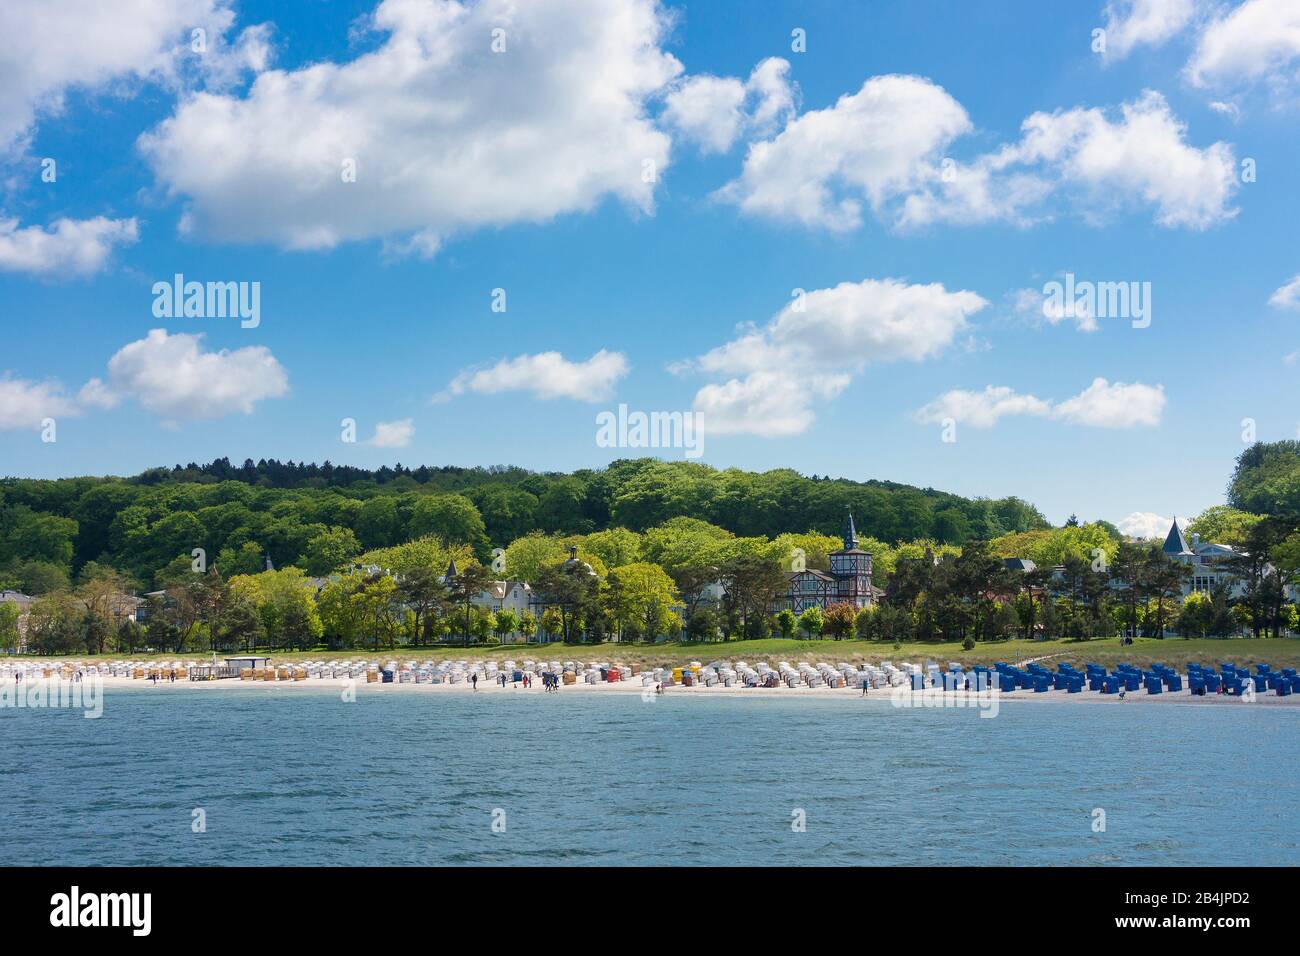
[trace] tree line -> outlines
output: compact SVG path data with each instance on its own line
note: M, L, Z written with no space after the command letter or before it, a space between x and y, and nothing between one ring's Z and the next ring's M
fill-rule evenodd
M364 552L432 535L452 544L469 546L480 559L526 534L579 535L620 527L640 532L682 515L699 518L737 535L775 537L791 529L834 533L850 508L865 532L889 544L929 538L946 545L1049 526L1040 512L1019 499L967 499L942 492L889 483L806 477L788 469L759 473L650 459L615 461L607 469L543 474L516 468L387 468L371 471L340 466L246 461L241 468L222 458L209 464L152 470L131 478L9 479L0 482L0 582L26 594L39 594L70 585L90 562L116 567L150 587L170 574L169 564L199 548L228 575L261 571L268 556L274 567L293 565L319 576Z
M976 642L1016 636L1085 639L1116 634L1279 635L1297 627L1287 588L1300 580L1300 443L1284 442L1243 452L1229 486L1228 504L1205 510L1187 530L1239 549L1229 566L1238 584L1180 598L1188 567L1165 558L1158 545L1127 542L1112 524L1074 519L1055 529L1017 499L968 502L1002 532L953 542L929 534L903 540L878 537L869 512L854 510L883 600L864 612L848 606L773 613L797 563L825 571L847 506L801 533L751 534L736 531L762 522L733 512L730 525L678 513L650 524L646 502L715 501L728 488L773 491L793 472L743 473L643 460L565 476L538 476L515 469L428 470L425 486L398 469L380 485L372 472L344 487L301 487L325 478L262 463L233 478L226 464L147 473L134 479L9 480L0 489L0 586L38 596L27 619L27 643L37 651L230 650L246 647L392 647L450 640L480 642L541 635L562 640L749 639L775 635ZM570 524L539 528L535 506L509 537L492 536L481 503L512 490L555 505L559 487L573 491ZM860 495L938 495L910 488L793 477L826 493L818 507L840 506ZM480 609L473 597L501 578L529 582L534 602L522 613ZM0 647L16 644L16 605L0 603ZM593 530L581 517L593 493L607 502L606 526ZM128 620L132 595L152 591L138 624ZM1007 557L1033 560L1034 571L1009 571ZM448 582L442 576L453 559L459 572ZM457 492L437 487L437 480L459 483Z
M429 536L363 554L320 579L294 567L226 575L220 565L177 567L131 621L131 579L109 566L89 565L76 583L38 598L27 617L26 644L37 653L225 652L258 649L393 649L451 642L469 645L538 638L576 643L666 639L706 642L786 637L963 643L1055 637L1078 640L1112 636L1230 636L1251 629L1258 636L1294 632L1300 622L1281 585L1300 578L1300 564L1280 568L1244 555L1234 570L1245 589L1235 598L1224 588L1180 596L1191 567L1167 558L1158 543L1117 540L1095 525L1067 526L1045 534L1040 547L1064 549L1060 565L1011 569L998 553L1014 543L1014 535L957 548L923 540L893 547L878 544L872 578L884 594L865 610L843 603L796 612L785 606L791 567L827 568L840 539L818 534L742 538L699 519L678 518L640 534L622 527L585 536L525 535L483 564L468 546ZM502 580L527 580L531 599L524 608L487 609L479 598ZM0 615L0 646L13 646L18 640L14 622Z

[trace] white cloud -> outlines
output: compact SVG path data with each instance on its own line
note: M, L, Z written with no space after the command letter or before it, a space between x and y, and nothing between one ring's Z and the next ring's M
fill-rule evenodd
M1138 426L1154 426L1159 424L1165 403L1163 386L1150 386L1139 383L1110 383L1104 378L1096 377L1090 386L1078 395L1057 404L1053 410L1053 417L1081 425L1109 428L1128 428Z
M170 419L211 419L237 412L251 414L257 402L288 394L287 373L268 349L260 345L209 353L201 350L202 334L169 334L163 329L154 329L143 339L125 345L108 362L108 383L93 378L81 392L82 401L108 408L123 398L133 398L148 410Z
M1122 534L1132 538L1145 539L1163 539L1168 533L1175 519L1150 512L1133 512L1115 524L1117 528Z
M1051 413L1051 404L1031 395L1021 394L1006 386L987 386L981 393L958 389L947 392L916 412L917 420L927 423L941 424L948 419L979 428L990 428L1004 415L1028 415L1047 418Z
M1055 302L1040 290L1025 288L1017 290L1010 294L1013 311L1019 316L1035 324L1040 324L1045 321L1049 324L1056 325L1068 320L1076 324L1078 331L1088 333L1098 331L1099 327L1096 318L1086 300L1072 303L1074 315L1068 315L1064 301Z
M1159 425L1165 402L1163 387L1140 384L1112 383L1098 376L1082 393L1054 404L1029 394L1021 394L1006 386L988 386L982 391L952 390L940 396L916 412L914 417L922 423L941 424L948 418L977 428L990 428L1005 416L1029 416L1063 421L1074 424L1106 428L1124 428Z
M1123 59L1135 48L1142 45L1159 46L1185 28L1191 21L1196 12L1195 0L1112 0L1104 9L1104 27L1106 31L1106 55L1108 59Z
M17 219L0 219L0 271L21 272L41 276L86 275L99 271L105 264L114 246L134 243L138 238L138 224L134 218L119 220L97 217L86 220L58 219L48 228L33 226L19 228Z
M963 107L939 86L920 76L887 75L868 79L857 93L842 96L833 107L812 111L790 121L776 137L751 145L740 176L715 194L747 213L835 231L849 231L862 225L862 198L876 209L892 197L908 191L936 172L941 152L956 137L972 128Z
M1281 90L1293 88L1300 76L1300 5L1293 0L1248 0L1239 6L1215 18L1200 35L1196 48L1186 68L1186 76L1192 84L1200 87L1229 86L1263 81Z
M601 401L612 396L615 384L627 373L629 367L624 354L602 349L586 360L576 362L565 359L561 353L553 351L504 359L487 368L464 370L453 379L445 392L434 398L441 399L470 392L488 394L518 391L530 392L542 399L569 398L584 401Z
M739 136L745 117L743 108L746 92L744 83L733 77L719 77L708 75L695 75L685 80L680 87L666 97L663 121L678 131L684 139L696 141L704 152L721 153L730 149Z
M1021 223L1031 222L1043 200L1058 194L1067 198L1084 221L1101 222L1118 211L1142 205L1153 207L1156 222L1162 226L1204 229L1233 217L1237 210L1230 206L1238 186L1233 148L1222 141L1200 149L1186 142L1186 128L1159 93L1148 90L1133 102L1122 104L1117 118L1098 108L1081 108L1030 115L1022 125L1022 140L957 167L947 182L938 176L903 202L899 223L916 226L942 221L968 223L1002 220Z
M693 407L704 415L711 433L741 432L772 437L802 433L813 423L813 401L831 399L871 362L919 361L938 355L968 328L968 318L988 305L984 299L970 291L949 292L940 284L910 285L896 279L866 280L813 291L787 305L763 327L743 327L737 337L697 358L673 366L674 371L733 377L700 388Z
M697 143L704 153L720 153L728 151L743 133L763 135L792 115L795 108L795 91L788 77L790 63L782 58L768 58L757 64L746 83L734 77L719 77L703 74L688 77L666 97L662 121L679 132L683 138Z
M828 367L857 370L869 362L905 360L918 361L936 355L967 328L967 318L987 306L985 299L971 291L948 292L941 283L911 284L893 278L881 280L869 279L857 283L845 282L828 289L813 290L787 304L764 328L747 330L741 336L703 355L692 364L703 372L743 373L775 369L811 371Z
M8 430L39 428L43 419L77 415L78 411L76 404L57 382L37 382L5 376L0 376L0 429Z
M62 112L65 94L73 88L93 92L124 90L129 83L152 81L175 85L187 76L218 76L221 82L229 81L239 65L265 65L265 30L249 32L232 48L224 39L235 18L228 0L74 0L6 0L0 7L0 153L25 149L38 118ZM191 49L193 29L206 30L207 51L200 56Z
M462 4L383 0L368 23L387 37L374 49L344 63L322 62L293 71L273 70L259 74L245 97L201 93L183 101L172 116L140 139L140 147L169 193L189 200L183 230L217 240L276 243L292 249L329 248L346 241L380 237L430 255L449 235L482 227L544 222L560 214L587 211L608 196L650 213L656 179L668 163L670 140L647 116L647 100L663 91L682 69L678 61L657 46L670 25L670 15L654 0L474 0ZM492 53L492 33L504 30L505 53ZM344 163L355 161L355 182L344 182Z
M1297 275L1277 289L1269 298L1269 304L1275 308L1291 310L1300 309L1300 275Z
M415 434L415 428L412 419L408 418L391 422L378 422L375 427L374 435L364 443L373 447L384 448L399 448L408 447Z
M111 409L117 406L121 400L121 396L115 392L99 378L91 378L78 393L77 399L79 406L106 409Z
M814 419L813 402L833 398L849 384L849 376L841 374L806 379L778 371L757 371L742 379L732 379L722 383L706 385L698 391L694 401L694 410L700 414L705 428L712 434L753 434L765 437L785 437L803 433Z
M1150 206L1161 226L1202 229L1231 217L1237 181L1233 148L1222 142L1201 149L1187 143L1187 131L1160 94L1150 90L1114 111L1079 108L1029 115L1022 124L1022 139L962 164L945 155L956 140L974 128L964 108L942 88L924 77L892 75L870 78L857 93L841 97L834 106L792 118L777 136L751 144L740 175L714 194L748 214L842 233L862 226L864 205L879 219L898 228L922 227L940 222L968 224L1001 220L1024 226L1053 215L1057 206L1069 207L1086 221L1101 222L1117 211Z
M1226 116L1235 122L1241 117L1241 109L1236 103L1229 101L1212 101L1207 104L1211 110L1222 115Z

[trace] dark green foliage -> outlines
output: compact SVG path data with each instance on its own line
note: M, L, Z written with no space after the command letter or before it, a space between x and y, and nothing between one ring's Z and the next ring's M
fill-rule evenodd
M382 468L375 471L342 466L251 460L238 467L221 458L208 464L152 469L132 478L8 479L0 482L0 577L33 591L53 589L40 570L51 566L70 576L89 561L105 563L150 583L161 569L198 549L227 576L260 570L268 556L277 568L294 564L321 575L334 559L432 534L454 544L469 544L479 556L532 531L575 535L620 526L640 531L681 515L702 519L742 536L774 536L791 531L837 534L851 508L861 534L889 542L931 538L955 544L1049 526L1037 509L1019 499L973 499L888 482L806 477L786 468L760 473L651 459L619 460L602 471L580 470L572 474L536 473L518 468Z

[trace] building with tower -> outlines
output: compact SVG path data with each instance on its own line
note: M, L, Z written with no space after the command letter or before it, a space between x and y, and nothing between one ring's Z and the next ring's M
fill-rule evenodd
M1192 572L1184 582L1181 590L1184 596L1194 591L1209 592L1220 586L1226 588L1229 598L1240 598L1246 593L1246 584L1233 566L1233 560L1245 557L1244 553L1228 545L1202 542L1197 534L1192 534L1190 544L1175 517L1161 550L1170 560L1189 566Z
M773 608L777 611L787 608L798 614L814 605L824 610L835 604L846 603L860 609L870 606L883 596L884 591L871 584L872 554L859 548L853 517L850 512L846 517L842 538L844 546L830 555L829 571L801 568L788 572L789 582L788 593Z

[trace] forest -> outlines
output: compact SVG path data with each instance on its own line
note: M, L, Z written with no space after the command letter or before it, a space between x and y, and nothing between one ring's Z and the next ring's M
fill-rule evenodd
M1240 549L1231 569L1242 587L1181 595L1188 568L1165 558L1156 542L1127 541L1109 522L1072 519L1057 528L1020 498L976 499L886 482L803 476L789 469L757 473L646 459L619 461L602 470L540 474L513 467L364 470L271 461L178 466L125 478L7 479L0 483L0 588L30 596L22 633L36 652L229 649L260 647L416 646L442 641L486 642L538 635L565 640L741 640L775 635L976 642L1016 636L1085 639L1118 634L1228 636L1245 633L1279 636L1297 629L1297 612L1288 590L1300 582L1300 442L1252 445L1239 457L1222 504L1203 511L1187 532ZM842 604L795 614L775 610L792 567L826 568L850 510L883 597L866 611ZM498 578L528 581L535 605L524 613L488 611L474 598ZM17 645L19 607L0 602L0 647ZM1009 556L1037 564L1029 574L1004 567ZM138 595L147 595L139 624L126 618ZM708 600L706 585L721 584L721 601ZM459 573L443 580L453 559Z
M0 574L12 589L38 595L92 563L125 571L147 588L156 584L170 563L200 547L227 576L263 570L268 555L275 567L296 565L311 575L324 575L360 553L431 535L453 545L467 545L480 558L526 534L579 535L620 527L639 532L678 517L698 518L740 537L777 536L789 532L837 533L850 509L863 533L888 544L925 539L948 545L1049 527L1038 510L1017 498L973 500L942 492L896 484L801 476L790 469L756 473L650 459L616 461L604 470L541 474L517 468L382 468L377 471L266 461L236 467L220 458L208 464L150 470L130 478L8 479L0 482Z

